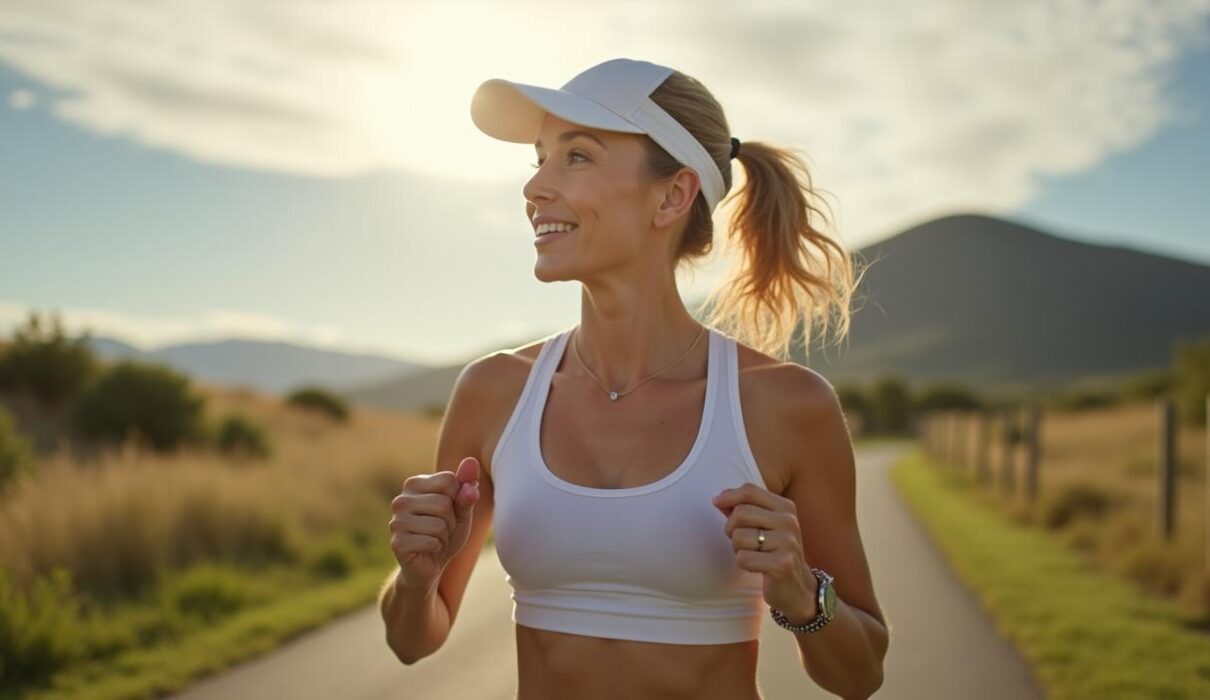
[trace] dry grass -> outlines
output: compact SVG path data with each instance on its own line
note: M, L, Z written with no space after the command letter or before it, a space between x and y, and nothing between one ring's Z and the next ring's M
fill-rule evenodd
M371 528L369 535L381 534L385 547L390 500L410 473L430 471L438 419L353 407L349 423L335 423L325 417L249 391L203 387L209 419L239 411L266 429L275 450L271 459L261 462L237 461L195 449L165 457L131 446L82 467L63 449L43 458L38 476L18 484L0 503L0 566L8 570L20 588L59 565L70 567L77 588L100 595L134 596L153 583L159 572L206 559L249 563L293 560L305 539L338 529Z
M1158 446L1159 424L1155 404L1148 400L1072 413L1044 412L1040 433L1039 502L1025 502L1025 453L1020 449L1014 452L1015 494L1003 493L1000 481L1006 461L999 431L993 431L989 453L993 483L982 492L984 498L1018 518L1042 526L1055 515L1062 515L1054 529L1063 540L1099 566L1136 581L1155 594L1176 599L1186 611L1204 621L1210 617L1210 564L1206 555L1207 463L1205 428L1179 426L1177 440L1176 536L1170 541L1162 540L1158 528ZM1100 515L1087 504L1102 497L1110 506ZM974 464L974 441L967 442L966 464Z

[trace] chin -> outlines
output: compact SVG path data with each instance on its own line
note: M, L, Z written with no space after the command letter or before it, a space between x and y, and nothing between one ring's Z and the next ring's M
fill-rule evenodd
M545 264L539 262L535 267L534 272L535 278L543 282L571 281L577 278L571 274L571 271L561 266Z

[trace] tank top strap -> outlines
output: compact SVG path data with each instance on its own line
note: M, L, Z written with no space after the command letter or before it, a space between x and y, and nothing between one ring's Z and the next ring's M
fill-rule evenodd
M493 470L503 461L507 461L508 452L511 448L511 438L520 424L522 432L533 421L525 419L533 409L533 396L538 393L550 378L553 368L547 369L550 365L558 363L551 359L562 354L558 352L567 335L575 326L563 330L552 333L545 337L528 375L525 383L494 449L490 462Z

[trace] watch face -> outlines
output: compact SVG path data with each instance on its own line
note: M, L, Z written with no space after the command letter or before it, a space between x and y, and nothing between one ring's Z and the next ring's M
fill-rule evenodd
M834 615L836 606L836 594L833 585L828 585L824 593L824 601L823 610L825 615L830 618Z

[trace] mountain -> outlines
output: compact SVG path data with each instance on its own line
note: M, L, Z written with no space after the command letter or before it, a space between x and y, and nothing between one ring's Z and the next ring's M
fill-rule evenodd
M1170 366L1174 341L1210 334L1210 267L1125 247L1078 242L1004 219L962 213L926 222L857 251L868 268L860 284L849 338L839 346L812 345L810 365L833 381L864 381L886 371L914 380L953 380L989 385L1025 384L1043 386L1094 375L1114 375Z
M970 383L986 391L1045 388L1076 380L1170 366L1174 341L1210 334L1210 267L1120 246L1090 244L1057 236L1011 220L976 214L957 214L929 221L856 251L860 263L868 266L856 292L849 337L839 345L813 343L809 363L799 346L792 359L817 370L833 382L867 383L886 373L897 374L912 383L943 380ZM444 405L463 364L458 363L352 391L350 397L379 406L410 410Z
M396 377L384 382L370 382L343 391L342 395L351 402L396 410L429 410L444 411L454 384L465 365L477 357L497 350L524 346L543 336L532 338L520 338L497 344L493 347L483 349L481 353L472 355L465 360ZM551 328L550 332L554 332L557 328Z
M1027 387L1042 388L1084 378L1112 376L1171 365L1174 341L1210 336L1210 266L1120 246L1092 244L1064 238L1018 222L977 214L956 214L922 223L855 252L865 271L855 296L850 336L838 346L813 341L809 361L799 347L791 358L817 370L833 382L869 382L884 374L896 374L911 382L945 380L975 384L986 390ZM438 368L384 356L337 352L284 343L241 340L181 344L145 351L110 338L93 337L92 348L103 358L129 357L168 364L199 379L215 383L244 385L271 393L282 393L303 384L319 384L358 403L405 410L443 408L460 370L475 354ZM483 349L483 353L530 343L538 336Z
M108 360L128 358L165 364L200 380L221 384L248 386L265 392L283 394L303 384L318 385L337 392L352 386L391 379L429 368L425 365L384 356L332 351L275 341L231 340L179 344L146 351L111 338L96 337L91 339L90 346L97 355Z

